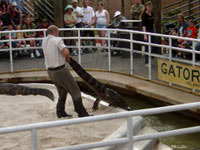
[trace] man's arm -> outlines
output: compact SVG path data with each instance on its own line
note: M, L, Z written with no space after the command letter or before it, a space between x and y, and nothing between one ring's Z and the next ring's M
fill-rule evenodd
M66 62L70 63L70 54L68 49L67 48L63 48L62 51L61 51L65 58Z

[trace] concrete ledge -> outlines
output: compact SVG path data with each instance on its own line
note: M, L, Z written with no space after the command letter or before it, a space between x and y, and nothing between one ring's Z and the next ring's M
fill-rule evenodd
M155 103L162 102L167 105L180 104L190 103L195 102L199 102L200 96L196 95L176 89L164 86L158 84L128 76L120 74L107 72L102 72L88 71L90 74L98 80L105 84L109 86L113 86L118 88L128 90L131 92L140 94L154 99ZM0 82L14 82L18 83L27 82L51 82L46 72L47 71L36 71L34 72L25 72L10 74L0 74ZM199 119L200 111L199 109L191 109L188 114L195 119ZM77 75L75 72L71 71L73 76L77 81L82 82L82 81Z

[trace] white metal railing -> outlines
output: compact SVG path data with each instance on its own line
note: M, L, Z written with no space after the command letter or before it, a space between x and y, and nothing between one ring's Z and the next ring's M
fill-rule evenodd
M174 136L192 133L195 133L200 132L200 126L174 130L148 134L142 135L133 136L132 132L129 131L133 131L132 121L132 117L135 116L155 115L156 114L167 113L176 111L180 111L195 108L199 108L200 106L200 102L197 103L183 104L163 107L147 109L133 111L116 113L114 114L110 114L94 116L82 118L76 118L74 119L57 121L41 123L31 124L27 125L10 127L4 128L0 128L0 134L6 134L18 132L31 131L32 145L32 150L38 150L38 146L37 131L39 129L51 128L63 126L67 126L87 123L101 121L108 120L112 119L127 118L127 137L116 139L109 140L77 145L58 148L53 148L50 150L83 150L87 149L118 145L123 144L127 144L129 145L128 150L132 150L134 142L139 141L145 140L162 138L170 136Z
M195 66L200 66L200 62L196 61L196 55L200 55L200 51L196 51L194 47L195 43L200 43L200 40L198 39L185 38L181 37L154 33L150 33L138 31L121 29L104 29L107 33L107 37L104 38L100 37L81 37L81 31L88 30L101 30L103 29L91 28L60 28L59 30L62 32L67 31L71 31L73 30L77 32L77 36L73 37L60 37L63 39L73 39L79 42L77 46L68 46L68 48L78 48L78 60L81 65L82 57L80 52L82 48L98 48L95 46L85 46L81 45L81 40L91 39L95 40L96 39L101 39L107 40L108 45L109 46L103 47L108 49L108 71L112 71L112 65L113 63L111 57L111 53L112 49L117 50L129 52L130 60L130 75L134 75L134 67L133 63L134 57L133 59L133 54L137 53L135 54L147 55L149 60L150 66L153 66L152 65L152 56L158 58L166 59L170 61L175 61L180 62L185 64L189 64ZM14 48L12 48L12 42L14 41L27 40L25 41L34 40L41 40L44 38L35 38L19 39L12 39L11 37L11 33L24 32L44 32L44 35L46 35L46 29L34 29L36 30L5 31L0 32L0 34L9 34L9 39L0 41L3 42L9 42L9 48L5 49L0 49L0 52L5 51L9 51L10 53L10 72L14 72L13 59L12 55L13 51L17 51L23 49L28 49L26 50L42 48L40 47ZM172 44L172 39L180 39L190 41L192 41L192 49L173 47ZM192 60L179 59L172 56L172 50L185 52L190 53L191 53L192 57ZM160 38L164 38L168 39L169 43L168 45L164 45L152 43L150 42L153 35ZM164 49L164 48L169 50L169 54L168 55L156 54L151 52L151 46L159 47L160 48ZM113 41L126 42L130 43L130 48L127 48L113 47L112 44ZM146 45L149 47L148 52L135 50L133 47L134 44ZM141 40L135 40L134 37L135 33L136 34L144 35L144 34L148 35L149 42L145 42ZM124 33L128 34L130 38L128 39L124 39L117 37L112 37L113 32L118 33ZM150 67L148 69L148 79L152 81L152 68ZM173 85L170 82L169 85ZM195 92L194 88L192 92Z

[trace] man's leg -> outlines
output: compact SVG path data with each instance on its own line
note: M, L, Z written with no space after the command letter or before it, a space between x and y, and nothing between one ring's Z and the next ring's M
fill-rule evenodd
M71 117L72 115L67 114L65 111L65 106L67 95L68 92L62 87L58 85L55 84L56 87L59 95L59 98L57 103L56 112L58 118L65 117Z
M71 74L67 68L65 68L65 74L66 78L65 81L67 82L63 82L65 88L68 89L69 93L70 92L73 102L76 113L77 112L79 117L82 117L89 116L89 115L83 105L82 101L80 88L78 86Z

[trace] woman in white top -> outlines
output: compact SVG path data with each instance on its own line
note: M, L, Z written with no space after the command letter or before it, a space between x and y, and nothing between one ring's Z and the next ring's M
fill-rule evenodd
M103 4L104 3L100 2L98 4L98 12L97 10L95 15L96 21L96 28L106 28L110 21L110 19L109 12L103 8ZM106 31L102 30L98 30L98 33L100 37L105 37ZM101 40L101 46L106 46L106 42L105 40Z

